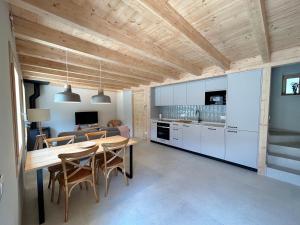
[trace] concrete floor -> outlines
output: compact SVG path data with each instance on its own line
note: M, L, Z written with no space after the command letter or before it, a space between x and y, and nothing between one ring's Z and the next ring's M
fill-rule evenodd
M113 176L108 197L104 198L104 190L103 181L99 184L100 202L96 205L92 190L87 191L76 189L72 194L70 202L69 222L66 224L75 225L176 225L290 225L300 225L300 188L295 186L265 177L256 175L256 173L230 165L156 144L139 143L134 149L134 177L129 186L125 186L121 176ZM37 209L35 179L35 173L25 174L24 225L30 225L37 224ZM63 224L63 213L64 207L63 202L59 205L50 203L50 191L45 188L45 197L46 225L54 225ZM47 181L48 175L45 171L45 186Z

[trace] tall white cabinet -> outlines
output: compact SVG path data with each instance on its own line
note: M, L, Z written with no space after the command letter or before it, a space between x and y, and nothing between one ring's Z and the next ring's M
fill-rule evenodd
M253 168L257 168L258 142L258 137L260 113L261 82L262 70L255 70L231 74L228 75L227 107L226 130L225 134L226 144L226 149L225 160L226 160Z
M235 128L239 130L254 131L258 132L259 124L260 106L261 84L261 70L253 70L249 71L231 74L228 75L227 105L226 107L227 115L226 120L227 128Z

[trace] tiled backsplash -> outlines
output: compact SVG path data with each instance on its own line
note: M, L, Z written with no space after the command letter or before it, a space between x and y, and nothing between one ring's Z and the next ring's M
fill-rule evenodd
M223 122L225 121L221 119L221 116L225 116L226 114L226 106L224 105L193 105L183 106L180 105L176 106L160 106L159 109L159 113L162 114L162 118L179 119L197 120L199 115L196 115L197 108L200 112L200 117L202 121L217 122Z

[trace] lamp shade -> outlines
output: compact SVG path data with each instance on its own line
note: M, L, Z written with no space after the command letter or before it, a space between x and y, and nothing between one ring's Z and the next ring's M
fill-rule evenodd
M100 90L98 90L98 94L93 96L92 95L91 102L93 104L109 104L111 103L111 99L110 96L104 95L104 93L102 89Z
M30 122L39 122L46 121L50 120L50 110L48 109L27 109L27 120Z
M77 103L81 102L81 100L80 95L77 94L72 92L71 85L68 85L64 88L66 89L62 92L58 92L60 93L55 94L55 98L54 100L55 102L64 103Z

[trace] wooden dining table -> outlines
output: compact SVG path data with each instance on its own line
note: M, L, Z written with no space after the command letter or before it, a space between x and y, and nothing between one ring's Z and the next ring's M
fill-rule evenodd
M82 142L71 144L58 146L49 148L45 148L37 150L27 152L26 160L25 165L25 172L36 171L37 176L38 206L39 223L41 224L45 222L44 196L43 183L43 169L55 165L61 164L61 160L58 157L59 154L66 153L80 152L86 150L81 146L84 146L87 141ZM88 142L95 142L99 147L97 154L103 153L102 143L109 143L118 142L126 139L121 136L113 136L111 137L96 139ZM129 179L133 178L133 145L137 144L137 141L133 139L129 139L128 145L129 149L129 171L125 173Z

